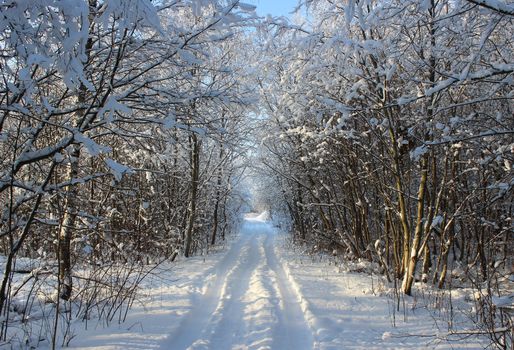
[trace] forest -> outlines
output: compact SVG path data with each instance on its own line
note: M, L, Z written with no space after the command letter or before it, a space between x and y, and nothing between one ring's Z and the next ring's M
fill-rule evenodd
M246 212L267 210L276 226L309 255L326 254L339 261L362 262L394 288L396 300L414 295L424 287L443 291L463 287L474 290L475 328L490 338L493 347L510 349L514 332L514 2L507 0L301 0L292 18L257 16L254 4L230 0L2 0L0 6L0 260L3 272L0 282L0 347L22 337L27 347L34 335L26 326L36 316L46 321L48 347L65 346L73 337L65 329L72 319L122 320L130 310L142 280L161 264L211 254L240 229Z

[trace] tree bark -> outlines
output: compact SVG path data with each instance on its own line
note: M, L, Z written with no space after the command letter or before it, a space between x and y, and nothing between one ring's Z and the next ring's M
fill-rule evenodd
M424 205L426 189L427 175L428 171L427 166L427 160L425 155L421 160L422 166L420 182L417 199L417 212L416 225L412 244L410 248L410 254L407 259L409 263L405 272L402 284L402 289L405 294L410 295L417 263L418 261L418 250L422 239L423 229Z
M64 300L69 300L72 294L71 253L71 241L77 215L77 200L78 190L77 185L73 184L73 180L77 178L79 165L80 153L80 144L76 142L72 142L68 148L69 161L68 170L66 176L70 183L65 189L65 201L63 207L64 212L58 235L58 250L57 255L59 263L60 297ZM77 102L82 108L86 101L87 95L87 88L82 82L78 91ZM94 11L97 5L97 0L89 0L90 13L89 17L90 23L93 23ZM93 45L93 40L90 35L85 45L87 60L88 62ZM75 127L80 129L85 114L84 110L80 110L77 114Z
M220 162L219 167L217 174L216 190L215 201L215 205L213 215L213 226L211 240L211 245L214 245L216 241L216 237L218 229L218 214L221 197L221 193L220 189L222 181L222 166L221 164L224 154L223 144L221 147L219 157Z
M70 146L69 155L69 162L67 177L70 182L66 189L64 207L64 212L58 235L58 250L59 272L59 278L61 287L59 296L64 300L69 300L72 294L71 255L71 241L77 214L77 203L78 187L70 183L77 178L80 153L80 144L74 143Z
M191 249L192 239L196 214L197 197L199 174L199 143L197 135L193 133L190 137L191 147L191 186L187 226L185 235L184 248L184 256L189 257L191 253Z

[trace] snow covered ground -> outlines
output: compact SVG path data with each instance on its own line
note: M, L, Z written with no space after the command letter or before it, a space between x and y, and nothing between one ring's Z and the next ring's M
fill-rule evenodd
M125 323L104 327L100 325L84 330L81 323L75 324L73 331L77 336L69 343L73 349L319 349L408 349L416 348L459 349L482 349L488 344L485 339L468 338L455 342L444 341L448 319L442 301L437 313L424 307L434 301L430 297L402 299L400 311L394 311L394 299L386 295L390 289L385 286L381 278L362 274L345 272L345 267L334 263L329 257L309 256L294 251L272 225L259 216L246 219L240 233L225 251L205 257L198 257L180 261L146 281L143 294L130 312Z

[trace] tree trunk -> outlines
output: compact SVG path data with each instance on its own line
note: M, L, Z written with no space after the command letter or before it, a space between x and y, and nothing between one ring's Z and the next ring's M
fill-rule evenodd
M417 263L418 261L418 250L422 239L423 229L424 205L426 189L427 175L428 171L427 166L427 159L425 155L421 160L422 164L421 176L417 199L417 212L416 225L412 244L410 248L410 254L407 259L409 263L406 270L405 269L404 278L402 284L402 289L405 294L410 295Z
M221 179L221 169L218 175L215 201L215 205L213 215L213 226L211 240L211 245L214 245L216 241L216 237L218 229L218 222L219 224L218 215L220 202L221 198L220 199L221 191L220 193Z
M63 207L64 212L58 235L58 257L59 265L60 297L64 300L69 300L72 293L71 256L71 241L77 214L77 200L78 190L77 186L73 184L73 180L77 178L78 172L80 153L80 144L73 142L68 149L69 161L68 170L66 176L70 183L65 189L65 201ZM83 107L86 101L87 95L87 89L85 85L81 83L78 92L77 101L79 106ZM78 110L76 117L76 128L80 129L85 114L84 110ZM88 62L93 45L93 40L90 36L85 45L87 60ZM97 5L97 0L89 0L88 2L91 9L95 9ZM90 23L93 23L94 11L90 11Z
M407 209L403 187L403 183L401 173L400 157L397 146L397 138L393 129L391 117L389 120L390 125L389 129L389 133L391 141L391 150L394 161L394 169L397 195L398 197L398 204L400 216L400 222L403 236L402 255L402 267L400 274L404 274L407 272L409 264L409 246L411 238Z
M59 278L61 287L59 296L64 300L68 300L71 296L72 292L71 257L71 241L77 214L77 204L78 186L71 184L72 181L77 178L80 153L80 144L74 143L70 146L69 155L69 163L68 170L66 178L71 182L66 188L63 218L59 229L58 244Z
M219 157L219 161L217 173L216 191L215 200L215 204L213 216L213 227L211 239L211 245L214 245L216 241L216 237L218 229L219 224L218 216L219 208L221 197L221 192L220 190L222 182L223 168L222 166L224 154L223 137L221 140ZM223 126L225 126L224 124L223 122Z
M191 249L192 239L196 214L197 196L198 185L199 175L199 142L196 134L193 133L190 138L191 146L191 188L189 206L188 220L187 225L185 236L184 249L184 256L189 257L191 253Z

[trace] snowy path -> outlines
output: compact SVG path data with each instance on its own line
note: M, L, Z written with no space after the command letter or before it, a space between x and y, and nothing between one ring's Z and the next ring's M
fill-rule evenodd
M453 304L447 304L436 295L427 294L425 298L402 298L403 309L397 312L382 277L349 272L345 266L326 255L309 255L286 243L286 236L278 234L272 225L257 219L246 220L239 234L227 250L202 257L195 257L175 262L147 280L142 287L141 296L131 310L125 323L111 324L105 328L100 324L85 331L83 323L75 323L72 333L76 336L70 345L73 349L118 350L154 349L173 350L270 350L411 349L483 349L487 341L468 338L455 344L450 338L431 336L447 333L447 311L450 307L456 316L459 307L469 315L469 304L456 302L465 299L465 294L452 294ZM472 327L464 316L452 320L463 329ZM438 306L430 311L425 306L435 302Z
M195 302L192 310L185 316L180 325L163 343L162 349L313 349L313 338L302 311L299 297L289 284L284 269L279 263L274 248L275 232L269 224L258 221L246 220L238 239L215 268L215 280Z

